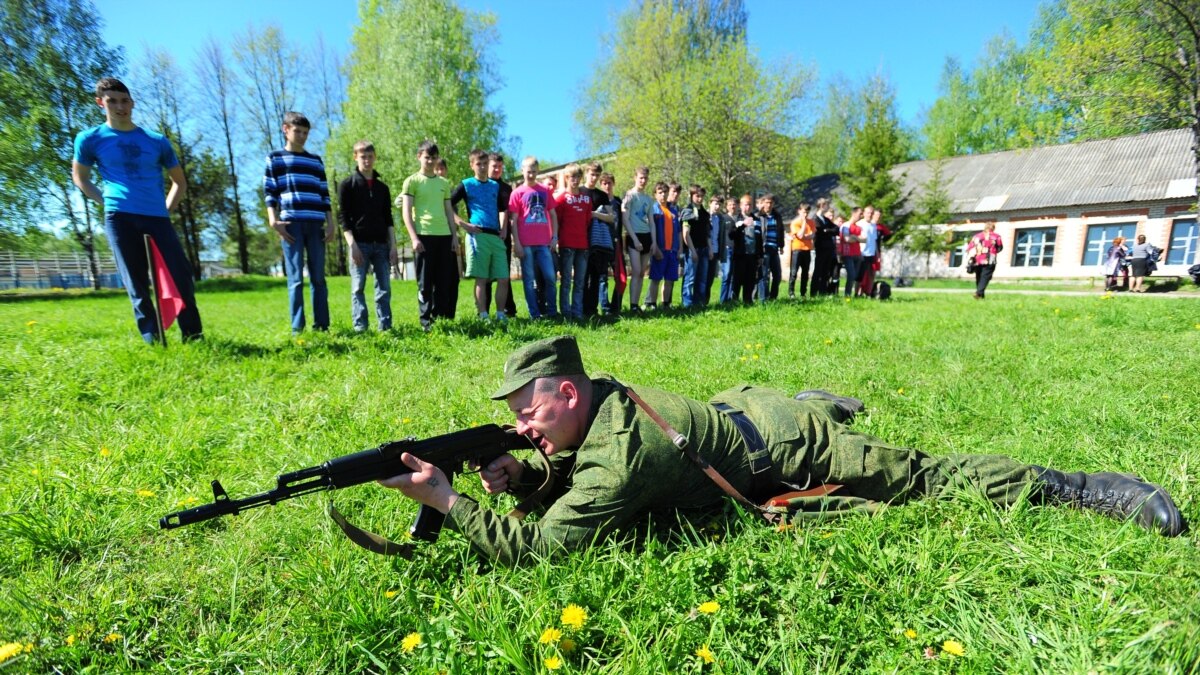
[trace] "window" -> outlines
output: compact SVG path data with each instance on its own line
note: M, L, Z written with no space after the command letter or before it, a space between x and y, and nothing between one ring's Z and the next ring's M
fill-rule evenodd
M1200 246L1200 228L1195 218L1183 220L1175 220L1172 226L1171 238L1165 264L1174 265L1185 265L1200 262L1197 256L1197 251Z
M1120 223L1116 224L1095 225L1089 226L1087 232L1087 243L1083 253L1082 264L1086 266L1101 264L1108 249L1112 242L1117 236L1121 236L1130 241L1130 248L1136 231L1136 223Z
M953 235L952 243L957 246L950 250L949 267L952 268L962 267L965 263L965 253L968 242L980 231L955 231Z
M1012 262L1013 267L1051 266L1053 262L1057 228L1037 228L1035 229L1020 229L1016 231Z

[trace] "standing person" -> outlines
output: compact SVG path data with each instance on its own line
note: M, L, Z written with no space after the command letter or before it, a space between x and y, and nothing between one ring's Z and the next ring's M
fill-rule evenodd
M151 289L144 235L150 235L159 250L185 305L178 317L183 342L202 338L202 324L194 295L193 272L169 218L187 190L186 177L168 140L161 134L141 128L131 121L134 102L126 85L116 78L104 77L95 84L95 102L105 113L105 123L82 131L75 136L72 169L73 182L86 197L104 205L106 236L131 303L138 331L149 345L160 338L160 326ZM102 192L90 178L93 166L98 169L105 183ZM162 175L165 170L172 188L164 197Z
M398 262L394 223L391 209L392 201L389 188L374 169L376 156L373 144L363 139L353 146L356 171L342 182L338 189L338 215L350 257L352 322L355 332L365 332L368 328L368 312L364 295L368 269L373 270L375 281L375 301L376 317L380 331L390 330L392 323L390 300L391 270Z
M1124 236L1117 236L1107 250L1105 255L1104 266L1104 272L1106 276L1106 290L1119 290L1118 276L1122 273L1125 259L1128 255L1128 251L1124 244L1125 240Z
M879 250L879 233L874 218L874 207L870 205L863 208L862 218L858 223L861 230L862 242L862 259L859 271L859 285L856 292L857 296L872 296L875 273L875 266Z
M649 276L650 282L645 301L645 308L656 309L659 299L660 284L662 291L661 297L664 310L671 305L674 281L679 277L679 247L681 227L675 202L678 196L679 185L660 182L655 185L654 192L656 201L653 213L653 258L650 263Z
M762 271L763 243L763 234L760 220L755 217L752 197L748 193L740 198L740 213L733 222L730 230L731 250L732 295L735 299L740 295L744 304L752 304L754 291L759 282Z
M797 216L790 224L790 231L788 235L790 254L789 287L789 298L796 298L795 290L798 272L801 274L800 281L800 298L806 298L812 259L812 254L814 235L814 226L812 220L808 217L809 209L809 203L802 203L797 211Z
M864 259L862 252L862 243L865 238L860 224L861 220L862 208L854 207L849 220L844 222L840 227L840 258L846 273L845 297L850 298L859 287L859 280Z
M830 208L829 199L824 197L817 200L816 212L813 219L814 231L813 249L814 263L812 282L812 295L822 295L837 294L837 279L834 274L837 255L839 225L834 222L834 216Z
M598 185L603 174L602 165L596 161L587 166L585 188L590 198L592 211L588 239L588 247L587 268L583 284L583 317L595 316L607 303L604 297L607 277L614 260L615 250L613 233L615 221L613 214L613 208L609 194Z
M514 241L514 253L521 262L523 287L530 319L536 319L544 316L555 318L559 316L555 296L555 274L551 248L557 245L558 225L554 207L555 201L549 189L537 183L539 164L535 156L527 156L522 163L523 184L513 191L508 205L513 217Z
M474 295L478 317L485 320L489 318L489 285L494 279L497 283L495 318L502 323L508 320L504 309L510 288L508 264L503 243L506 235L507 202L501 206L499 184L490 179L488 152L476 148L468 154L473 174L455 187L451 194L451 203L456 224L467 232L466 251L466 275L475 280ZM457 204L466 202L468 219L464 221L457 213Z
M1145 292L1143 285L1144 278L1153 270L1153 265L1158 262L1161 253L1160 249L1148 243L1144 234L1138 234L1130 258L1132 270L1132 280L1130 288L1130 292Z
M720 303L732 302L735 298L733 254L734 250L735 223L740 216L739 200L733 197L725 199L725 213L723 213L721 226L725 228L724 244L726 248L726 256L722 268L721 285L719 295Z
M721 214L722 200L720 196L714 195L709 202L710 224L709 238L712 255L709 266L707 277L703 284L704 303L708 304L711 299L711 293L713 284L718 275L723 279L728 275L728 258L729 254L728 235L728 220L725 214ZM724 283L718 290L718 301L723 301L721 293Z
M969 242L966 253L969 261L973 263L976 284L975 299L983 299L988 285L994 273L998 254L1003 248L1001 237L995 233L995 223L987 223L982 231L976 234Z
M644 276L649 266L654 249L652 219L655 202L653 198L644 192L649 176L649 168L642 166L635 170L633 187L627 192L622 202L622 216L629 242L630 274L629 290L630 292L631 312L640 312L638 304Z
M580 183L583 177L583 169L577 164L569 164L564 171L564 191L559 195L555 209L559 227L559 242L558 251L560 276L559 305L562 314L568 318L583 319L583 288L587 270L589 249L589 231L593 216L593 209L590 189L586 191L580 189Z
M305 328L303 281L306 258L312 298L314 331L327 331L330 323L324 265L325 259L325 244L331 242L335 233L325 170L320 156L304 151L311 125L305 116L296 112L287 112L283 121L285 149L272 152L267 156L264 183L265 199L269 224L281 238L288 285L292 333L297 334Z
M438 157L434 164L434 173L438 176L449 181L448 174L448 164L444 157Z
M505 168L505 161L503 155L497 152L491 152L489 156L489 177L499 185L499 201L501 205L501 217L505 224L506 237L504 241L505 249L505 264L509 271L508 279L511 278L512 244L513 238L513 228L511 215L508 211L508 205L513 190L512 186L503 180ZM510 290L504 304L504 309L507 317L512 318L516 316L516 309L512 287L510 282ZM490 304L492 295L490 282L485 288L486 304Z
M764 274L760 286L760 298L764 300L777 298L782 279L780 251L785 242L785 228L783 219L776 207L774 195L769 193L762 196L757 218L761 221L764 240Z
M623 302L623 297L628 281L626 258L625 229L623 224L621 202L614 196L615 178L613 174L605 172L601 175L600 184L602 189L608 197L614 221L612 227L614 243L613 276L613 292L611 298L608 302L607 313L614 315L620 315ZM601 279L600 292L602 301L607 299L606 279Z
M448 181L435 173L435 166L440 158L439 147L431 140L424 140L417 147L417 157L420 167L418 171L405 179L399 199L402 217L413 246L418 287L419 321L424 331L428 332L437 319L451 319L455 317L459 284L457 255L459 244L456 228L450 227L455 220L450 198L451 189Z
M704 306L708 301L707 291L708 287L709 269L714 256L710 239L711 229L711 220L709 212L704 207L706 192L701 186L692 183L689 187L690 204L681 211L680 216L682 223L682 240L685 248L684 259L684 277L681 295L681 303L683 307Z

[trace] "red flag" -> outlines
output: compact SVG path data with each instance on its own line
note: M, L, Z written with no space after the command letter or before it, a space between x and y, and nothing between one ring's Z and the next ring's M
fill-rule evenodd
M154 290L157 296L158 304L161 315L162 330L168 330L179 314L186 306L158 248L152 237L147 237L149 241L153 260Z

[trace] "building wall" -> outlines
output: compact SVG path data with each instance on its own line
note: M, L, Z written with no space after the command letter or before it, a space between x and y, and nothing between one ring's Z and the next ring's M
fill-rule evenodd
M1127 223L1130 242L1138 234L1145 234L1149 243L1164 249L1163 261L1155 274L1185 276L1189 265L1200 263L1200 246L1194 246L1192 256L1181 264L1164 264L1171 250L1172 225L1178 220L1197 220L1194 204L1175 200L1134 206L1120 205L1065 208L1054 212L997 213L994 220L981 219L977 215L973 220L942 226L963 236L982 229L987 222L994 222L1004 244L995 273L995 278L1072 278L1101 276L1103 253L1110 240L1101 233ZM1055 236L1053 262L1048 266L1018 266L1013 264L1017 248L1017 235L1021 230L1053 229ZM925 271L925 256L913 255L894 243L884 253L883 271L886 276L922 276ZM958 256L949 253L932 256L929 267L930 276L966 277L965 263L949 264L961 260L961 246ZM1100 245L1097 263L1083 263L1089 242L1089 230Z

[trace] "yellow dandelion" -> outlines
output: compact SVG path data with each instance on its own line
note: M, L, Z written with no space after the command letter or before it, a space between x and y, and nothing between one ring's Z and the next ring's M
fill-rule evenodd
M903 387L902 387L898 389L897 392L899 395L903 395L905 391Z
M303 338L299 338L295 341L297 345L302 346L305 344L305 340Z
M826 539L831 537L835 534L831 531L825 531L820 534L822 539Z
M833 344L833 340L831 339L826 339L824 342L825 345L831 345Z
M403 638L401 645L401 650L406 653L411 653L418 645L422 644L422 635L417 632L411 632Z
M1197 323L1193 326L1197 329L1200 330L1200 323Z
M715 657L707 645L703 645L696 649L694 655L701 659L704 664L711 664L715 662Z
M112 644L122 639L122 635L118 633L113 632L108 634L103 638L103 642L107 644Z
M917 637L916 631L910 628L905 630L903 634L905 637L911 640Z
M696 610L703 614L714 614L720 609L720 605L715 601L708 601L699 605L698 609Z
M761 343L756 343L755 348L757 349L761 349L763 348L763 344Z
M77 638L75 634L71 634L66 637L65 642L66 646L72 646L76 642Z
M942 651L953 656L963 656L965 653L965 648L961 643L955 640L945 640L942 646Z
M577 647L576 642L570 638L563 638L558 645L561 652L568 654L574 652Z
M385 598L390 599L395 597L398 593L398 591L394 590L389 590L384 593Z
M1054 314L1058 315L1059 314L1061 313L1061 309L1057 308L1054 309Z
M111 455L111 451L106 447L102 446L99 451L100 456L104 457L108 457Z
M31 469L29 473L33 476L39 476L40 474L40 470L35 468L36 469Z
M31 320L26 322L26 327L31 327L39 323L35 320Z
M20 643L12 642L14 643L7 643L0 646L0 664L20 654L24 651L24 646Z
M745 349L748 350L752 349L752 345L750 343L746 343L744 346Z
M753 360L757 360L760 358L758 354L755 354L751 356Z
M573 604L568 604L561 613L561 623L565 626L573 628L577 630L583 626L587 619L587 613L583 608Z
M188 507L199 503L201 501L199 499L193 496L189 496L177 502L176 507Z
M412 422L411 418L406 417L401 420L402 425L403 424L408 424Z
M559 641L563 635L560 630L552 627L544 629L539 638L539 644L550 644Z
M551 671L558 670L562 665L562 660L557 656L545 657L543 661L545 668Z
M852 300L848 297L846 298L845 299L845 303L850 303L851 301Z
M137 496L145 498L154 497L155 493L153 491L144 489L140 489L136 491Z
M1165 400L1169 400L1170 396L1167 394L1163 394L1162 397Z

